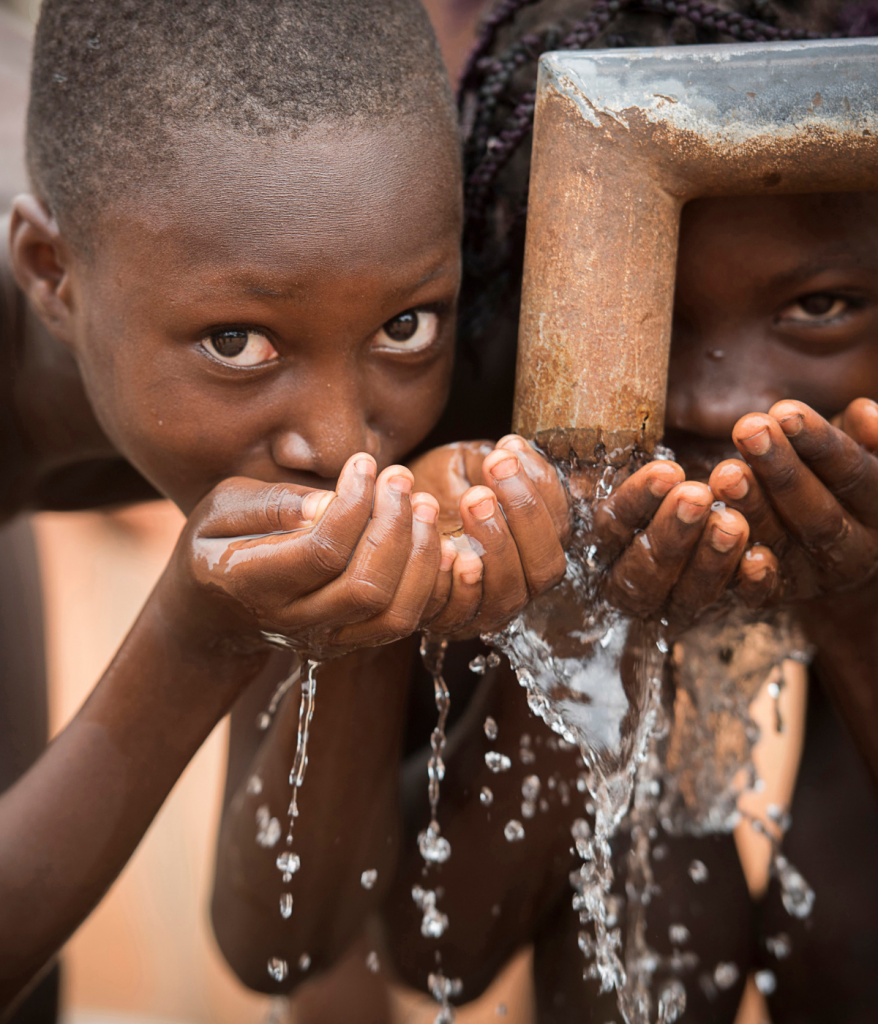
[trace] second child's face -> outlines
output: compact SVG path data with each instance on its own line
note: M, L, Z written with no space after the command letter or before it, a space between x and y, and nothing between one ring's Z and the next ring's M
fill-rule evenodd
M747 413L766 410L784 397L803 401L830 418L856 397L878 398L878 193L776 197L741 197L693 201L685 207L681 225L667 408L667 440L691 473L704 476L719 459L736 455L729 436L736 420Z
M459 280L460 192L456 149L439 133L389 128L368 130L314 130L296 143L218 143L197 149L174 194L158 194L152 204L117 204L103 223L94 255L73 269L75 351L90 400L109 439L154 485L187 512L218 482L234 475L331 489L346 459L358 450L371 453L381 468L401 460L432 428L446 402L452 365L455 306Z

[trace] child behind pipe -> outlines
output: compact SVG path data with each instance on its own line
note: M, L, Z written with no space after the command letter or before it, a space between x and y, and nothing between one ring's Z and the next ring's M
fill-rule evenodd
M780 981L769 1003L773 1020L868 1020L874 1005L874 919L878 895L870 869L878 828L869 776L878 777L874 681L878 505L878 360L874 337L878 312L877 195L705 199L686 206L682 221L668 394L667 439L691 481L705 481L705 503L717 498L743 518L725 521L746 552L733 577L720 568L708 578L729 580L752 608L790 606L817 648L809 727L791 831L784 846L818 891L812 925L804 925L782 913L776 882L765 895L765 869L747 865L753 908L732 842L660 838L667 857L653 866L663 895L650 908L650 943L669 955L668 927L678 914L690 926L701 967L687 979L691 1020L734 1020L747 969L771 968ZM582 809L558 803L531 825L523 843L504 843L502 823L519 815L523 774L570 779L572 760L543 746L534 765L494 777L480 764L487 744L480 725L490 713L514 749L522 732L540 733L498 668L478 708L451 737L441 819L456 856L442 869L443 907L453 924L438 945L445 974L461 976L467 997L477 995L516 946L534 942L539 1021L603 1020L615 1015L613 996L598 998L596 982L584 982L567 874L577 866L568 826ZM505 407L495 382L510 379L515 342L523 221L514 217L526 195L528 159L525 125L537 53L560 45L639 45L712 39L680 6L646 15L623 3L617 18L605 8L592 29L588 3L500 4L497 12L520 10L489 42L485 64L464 80L463 106L470 116L464 324L458 394L471 387L486 397L476 412L487 435L506 429L502 413L493 428L484 418ZM631 547L613 566L608 583L617 604L634 614L677 613L680 636L709 595L681 610L679 583L669 599L663 593L690 562L669 560L655 542L662 515L630 513L650 496L632 477L608 503L617 532L643 527L653 552ZM422 980L433 963L414 939L418 924L406 902L421 865L412 845L387 907L396 957L406 977ZM768 25L796 25L826 33L858 23L850 9L839 17L826 8L767 17ZM619 563L652 563L651 586L631 601L617 583ZM724 961L736 963L741 979L724 991L698 982L698 974ZM793 955L783 960L771 957L765 940L781 932L792 934ZM697 888L685 868L696 856L709 866L714 889ZM466 435L468 403L449 406L449 430ZM494 800L487 814L475 798L482 783L492 787ZM785 756L794 776L800 737L790 736ZM425 820L424 797L414 801L410 834ZM845 724L842 733L819 687L825 687ZM715 519L701 537L725 527Z

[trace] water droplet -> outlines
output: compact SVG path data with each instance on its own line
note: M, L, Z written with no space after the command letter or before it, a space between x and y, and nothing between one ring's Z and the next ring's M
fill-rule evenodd
M530 765L534 763L536 759L536 755L530 748L522 747L519 751L519 758L521 763L525 765Z
M437 939L441 937L447 929L449 922L447 915L439 911L436 905L437 901L437 893L432 890L425 890L419 886L414 886L412 890L412 897L415 903L423 913L423 918L421 924L421 932L424 937Z
M515 842L523 840L525 836L525 829L519 821L513 819L508 821L504 828L504 835L508 842Z
M677 946L684 945L689 942L691 936L688 928L683 923L672 923L669 927L668 931L670 942Z
M265 848L270 848L276 845L281 835L281 826L279 820L271 815L267 805L261 805L256 812L256 820L258 828L256 840L259 845Z
M484 733L487 738L492 741L496 740L499 732L497 723L493 717L489 716L485 719L484 726Z
M571 836L576 840L586 840L590 838L592 833L591 827L586 819L580 818L576 818L571 826Z
M677 979L673 979L664 985L659 995L658 1010L658 1024L672 1024L685 1012L687 1001L685 986Z
M739 970L736 964L731 962L721 962L716 965L713 974L713 981L720 990L726 990L730 988L738 981L740 974Z
M769 953L779 960L787 958L792 953L792 946L790 938L786 933L779 933L778 935L766 938L765 943Z
M480 654L469 663L469 668L472 673L479 675L484 675L486 671L486 657Z
M268 729L271 723L271 716L265 712L261 712L257 718L257 726L259 730L264 731Z
M756 972L754 976L754 981L759 992L765 996L770 996L775 992L777 985L776 975L770 970L765 969Z
M536 813L536 804L525 801L524 800L521 804L521 814L524 819L532 819Z
M782 856L775 856L775 867L781 886L782 891L781 896L784 907L791 916L801 919L807 918L811 913L815 900L815 894L801 874Z
M706 866L702 861L695 859L690 864L688 870L689 875L693 882L697 884L704 884L709 878L709 872Z
M521 794L525 801L530 802L535 802L539 795L541 788L541 783L539 777L535 775L529 775L523 781L521 787Z
M307 972L311 965L311 956L307 953L303 953L298 960L298 967L300 971Z
M495 1012L497 1016L506 1017L508 1012L506 1004L500 1003L497 1007Z
M437 822L432 822L427 828L418 835L418 844L421 855L425 861L435 863L445 863L451 855L451 846L448 840L439 834L439 828Z
M669 850L666 844L659 844L653 848L652 853L653 859L657 861L662 861L668 856Z
M300 859L298 855L285 850L276 858L276 865L278 869L285 874L293 875L300 870Z
M263 782L259 775L253 774L248 780L246 788L246 793L249 795L260 795L263 789Z
M277 957L273 957L268 961L267 968L270 977L277 982L281 982L287 977L288 971L288 965L286 961Z
M378 873L376 869L364 870L361 874L360 881L362 887L367 890L371 890L374 886L377 879Z
M480 801L485 806L490 806L493 801L493 792L489 787L485 786L480 789Z
M485 754L485 761L486 765L492 772L497 773L506 771L511 768L511 760L507 756L495 751L490 751Z
M489 668L491 668L499 666L501 662L501 657L497 652L493 651L488 655L486 663Z
M293 896L289 893L283 893L280 897L279 903L280 913L283 918L287 919L291 916L293 907Z
M660 638L656 641L656 646L659 651L663 654L668 654L669 648L667 643L664 639Z
M725 358L725 354L724 350L720 349L711 349L706 352L708 358L714 361L720 361Z
M380 962L376 951L370 951L366 958L366 966L369 971L374 974L378 973L380 969Z

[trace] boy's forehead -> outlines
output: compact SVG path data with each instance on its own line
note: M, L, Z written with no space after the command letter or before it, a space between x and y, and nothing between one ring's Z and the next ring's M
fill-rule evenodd
M738 242L742 247L788 247L800 250L820 250L827 254L878 255L878 192L862 193L831 193L750 197L744 196L703 199L687 204L683 214L681 241L683 245L715 242L721 245Z
M135 259L225 263L274 264L283 252L304 263L342 264L360 260L403 259L434 241L459 237L461 216L460 179L457 149L450 143L448 131L432 132L418 125L394 125L374 127L329 126L313 129L294 139L252 140L233 135L187 140L176 161L173 182L145 189L140 197L108 203L106 222L98 227L98 247L111 259L120 252Z

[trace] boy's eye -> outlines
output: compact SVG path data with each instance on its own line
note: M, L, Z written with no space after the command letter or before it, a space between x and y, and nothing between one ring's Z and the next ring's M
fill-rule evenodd
M854 304L851 300L831 293L815 293L801 298L781 312L779 320L801 324L818 324L832 321L850 310Z
M420 351L431 346L435 340L438 332L438 317L436 313L424 310L408 310L386 322L378 332L375 339L377 347L386 350L410 352Z
M253 366L268 362L277 358L278 354L274 347L265 335L255 331L241 330L228 330L212 334L201 342L206 351L219 360L229 365L242 366Z

